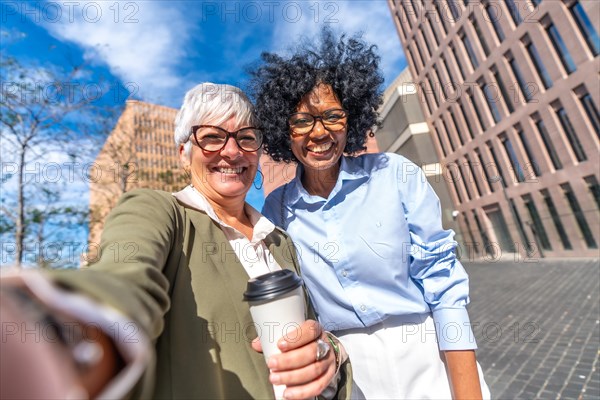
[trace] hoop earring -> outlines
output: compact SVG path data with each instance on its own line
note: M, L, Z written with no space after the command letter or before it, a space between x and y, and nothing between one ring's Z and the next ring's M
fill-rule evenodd
M262 189L264 181L264 175L260 169L258 169L256 174L255 179L253 182L253 186L258 190ZM260 180L257 185L256 179L256 176L260 176Z

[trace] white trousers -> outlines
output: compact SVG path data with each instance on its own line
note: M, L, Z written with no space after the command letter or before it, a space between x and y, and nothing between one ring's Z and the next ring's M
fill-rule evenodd
M352 363L354 382L352 399L452 399L447 372L438 347L433 319L428 313L391 318L373 327L347 330L335 332L347 351ZM477 364L484 399L490 399L490 393L479 364Z

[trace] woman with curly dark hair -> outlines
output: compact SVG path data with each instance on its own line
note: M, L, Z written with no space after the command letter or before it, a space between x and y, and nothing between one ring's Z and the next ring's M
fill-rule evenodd
M255 97L257 118L265 134L265 149L275 161L298 163L296 178L267 196L263 213L276 224L287 230L296 244L304 279L321 323L339 337L351 358L355 383L353 395L357 398L478 398L490 396L475 358L475 344L466 308L468 301L468 276L455 255L454 232L442 229L439 201L422 172L415 164L396 154L354 154L364 149L367 136L378 123L377 107L382 103L380 87L383 82L375 47L356 37L336 36L326 28L317 43L305 41L289 58L266 52L262 56L262 63L252 70L251 89Z

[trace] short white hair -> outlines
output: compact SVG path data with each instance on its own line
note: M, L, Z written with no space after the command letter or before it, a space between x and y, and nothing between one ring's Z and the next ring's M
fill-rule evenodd
M217 84L206 82L198 85L187 92L182 105L175 119L175 128L174 139L178 149L180 144L184 144L184 152L189 157L191 153L191 143L190 139L192 126L205 124L212 125L221 125L234 116L239 124L252 126L256 124L253 105L245 94L237 87L225 84Z

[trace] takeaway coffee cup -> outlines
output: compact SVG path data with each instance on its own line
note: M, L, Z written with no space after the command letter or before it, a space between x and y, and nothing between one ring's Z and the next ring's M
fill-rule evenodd
M247 288L243 299L249 303L250 312L256 328L262 347L265 359L280 352L277 343L283 336L290 341L297 339L296 329L306 320L305 300L302 287L302 280L293 270L280 270L250 279L247 284ZM276 398L283 398L284 385L274 385Z

